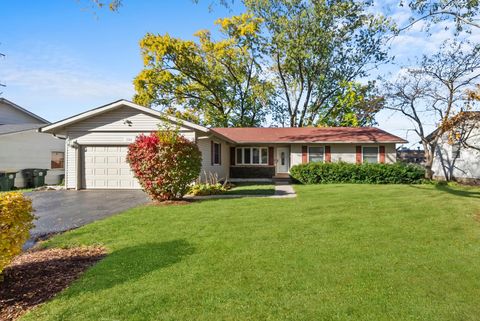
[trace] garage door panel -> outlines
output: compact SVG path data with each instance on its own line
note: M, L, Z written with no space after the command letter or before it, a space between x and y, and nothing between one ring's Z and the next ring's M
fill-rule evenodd
M90 188L129 189L141 189L140 185L135 177L134 177L129 165L126 160L127 150L127 146L87 146L83 148L84 172L84 188Z
M105 168L96 168L92 171L94 172L93 175L97 177L102 177L100 176L105 175Z

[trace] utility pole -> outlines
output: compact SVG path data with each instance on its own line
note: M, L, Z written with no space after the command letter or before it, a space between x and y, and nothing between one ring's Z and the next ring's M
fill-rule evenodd
M6 87L6 83L5 85L4 83L0 81L0 88L2 87ZM4 58L5 56L6 55L0 52L0 58ZM2 93L4 92L0 91L0 95L2 95Z

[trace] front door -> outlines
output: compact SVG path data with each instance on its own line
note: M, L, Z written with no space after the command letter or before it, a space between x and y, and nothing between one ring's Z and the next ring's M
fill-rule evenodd
M279 173L288 173L289 167L289 148L287 147L279 147L275 150L277 150L276 172Z

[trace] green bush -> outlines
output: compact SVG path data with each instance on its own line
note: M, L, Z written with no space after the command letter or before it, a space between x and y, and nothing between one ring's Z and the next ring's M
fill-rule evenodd
M393 164L354 164L341 162L337 163L328 163L312 162L312 163L296 165L291 168L290 175L299 182L305 184L344 183L392 184L411 184L422 183L425 172L423 168L417 165L407 165L399 163Z
M196 184L191 187L189 191L189 194L196 196L216 195L224 193L228 188L222 184L218 183L214 184L207 183L203 183L201 184Z
M9 192L0 194L0 275L4 268L10 263L14 256L18 255L21 251L23 245L29 237L29 232L33 225L33 218L31 200L27 198L20 192Z

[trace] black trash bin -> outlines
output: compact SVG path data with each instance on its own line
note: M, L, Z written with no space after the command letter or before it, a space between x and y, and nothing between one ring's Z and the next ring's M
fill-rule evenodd
M0 171L0 191L9 191L13 189L16 175L17 172L11 171Z
M42 186L46 185L45 184L45 177L47 174L48 169L29 168L31 169L26 169L22 170L22 174L24 178L26 187L29 188L34 188Z

